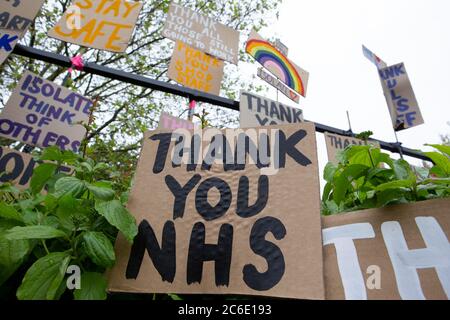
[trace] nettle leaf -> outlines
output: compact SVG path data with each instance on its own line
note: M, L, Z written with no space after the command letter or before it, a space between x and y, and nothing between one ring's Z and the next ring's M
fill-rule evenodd
M425 152L427 153L423 153L428 157L434 162L436 167L440 168L443 171L446 176L450 176L450 159L446 156L440 153L436 152Z
M15 227L5 232L5 238L8 240L13 240L34 239L51 239L56 238L67 237L66 233L53 227L46 225L37 225L35 226Z
M86 189L86 185L85 182L75 177L63 177L56 182L55 187L55 193L59 196L65 195L66 194L70 194L75 197L79 196L79 195L83 194Z
M105 278L102 274L98 273L90 272L86 272L81 275L81 288L74 291L74 296L75 300L105 300L107 297L107 291L106 293L107 286L107 282Z
M99 213L100 215L104 216L109 223L114 226L124 234L128 241L132 242L138 231L137 228L135 219L129 212L121 203L119 200L110 200L112 201L96 202L95 208Z
M57 165L52 163L43 163L38 166L33 170L33 174L30 183L30 187L33 194L36 194L41 192L45 185L53 176L56 172L57 168Z
M450 146L444 145L430 144L426 144L426 146L430 146L445 154L450 157Z
M103 267L108 268L112 267L115 263L115 254L113 246L107 236L101 232L94 232L90 231L83 234L84 246L87 254L95 264Z
M414 183L414 181L410 180L395 180L397 181L393 181L379 185L376 187L375 188L376 191L383 191L391 189L397 189L406 188L410 189L413 187Z
M71 258L70 254L63 252L59 252L55 253L51 253L37 260L30 268L25 275L21 285L17 291L17 298L20 300L52 300L58 297L58 292L67 270Z
M0 217L5 219L19 221L19 222L23 222L23 220L22 216L14 207L3 202L0 202Z
M90 192L92 192L92 193L96 199L102 200L106 201L114 199L115 193L113 189L107 187L97 186L89 184L87 184L87 187Z
M30 245L28 240L16 240L12 241L5 239L3 235L5 231L14 227L16 222L12 221L0 220L0 286L17 270L24 261L31 249Z

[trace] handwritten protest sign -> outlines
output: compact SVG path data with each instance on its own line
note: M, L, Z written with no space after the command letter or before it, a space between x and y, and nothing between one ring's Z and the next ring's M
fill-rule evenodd
M242 294L296 298L324 299L320 229L319 187L314 124L301 124L251 129L211 129L191 131L186 130L149 132L145 134L144 143L128 205L139 226L139 232L132 246L121 236L116 243L117 262L109 275L109 291L160 293Z
M35 0L31 1L27 0L12 0L14 1L0 0L0 66L5 61L14 48L17 43L24 35L41 8L43 4L44 0Z
M357 139L357 138L338 135L329 133L325 133L324 136L325 136L327 152L328 157L328 161L337 164L336 156L339 151L343 150L350 145L366 145L368 144L378 148L380 148L380 144L378 142L369 140L367 142L361 139Z
M176 117L172 116L168 113L162 112L160 118L158 129L162 130L163 129L171 130L182 129L192 130L196 128L197 126L191 121L186 120Z
M323 218L324 263L327 299L370 300L387 299L421 300L426 299L450 299L450 199L442 199L403 205L397 205L379 209L375 209Z
M162 31L163 36L175 41L181 41L189 46L223 60L236 64L238 63L239 45L239 32L229 27L217 22L210 18L192 10L181 6L172 2L170 5L167 18Z
M224 72L224 62L218 59L192 48L177 40L168 70L168 77L173 80L187 87L212 94L219 95Z
M73 2L73 3L54 27L48 33L49 36L57 39L87 47L114 52L125 52L132 35L138 17L143 5L141 2L118 0L82 0Z
M28 188L32 176L33 170L37 165L37 163L30 154L23 153L9 148L0 146L0 183L11 182L18 190L23 190ZM67 167L61 166L59 170L67 173L72 171L74 169Z
M304 121L303 116L303 110L287 106L281 103L245 91L241 91L240 102L240 127L245 128L261 126L288 124L300 123Z
M275 75L276 77L290 88L305 97L309 75L309 73L299 67L291 61L278 49L268 41L262 38L256 31L252 30L246 44L246 52L249 54L265 68Z
M398 131L417 126L424 123L412 86L403 63L402 63L379 70L380 78L382 82L384 92L387 102L395 131Z
M55 145L64 150L78 151L86 130L80 123L87 123L92 105L92 101L66 88L44 79L28 71L23 76L8 101L0 116L0 136L40 147Z

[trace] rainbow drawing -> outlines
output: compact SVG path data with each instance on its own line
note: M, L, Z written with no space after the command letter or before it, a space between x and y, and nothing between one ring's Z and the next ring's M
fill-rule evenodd
M305 89L304 82L300 75L297 67L284 55L280 51L267 41L250 37L246 45L246 52L252 56L264 67L276 76L289 87L305 97Z

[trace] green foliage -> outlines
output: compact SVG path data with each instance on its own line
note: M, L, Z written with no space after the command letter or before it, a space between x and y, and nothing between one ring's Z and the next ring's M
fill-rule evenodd
M123 187L115 188L108 178L110 174L106 165L82 158L71 152L62 152L54 146L44 150L37 160L44 161L34 169L29 190L19 192L8 185L0 190L9 194L0 201L0 285L13 275L20 266L25 265L30 266L17 292L17 299L58 299L66 290L66 270L69 265L77 265L83 270L81 276L82 288L74 292L74 299L106 299L106 281L101 273L115 264L115 255L112 242L120 230L131 243L137 232L135 220L120 200L124 196L121 191ZM60 167L71 167L69 174L60 172Z
M338 153L337 157L339 161L338 165L328 163L324 170L324 178L327 183L324 188L322 202L322 215L329 215L371 208L381 207L392 204L406 203L450 196L450 168L449 147L440 145L431 145L440 152L429 152L423 153L436 163L430 170L423 168L415 168L404 160L394 160L380 150L372 146L350 146Z

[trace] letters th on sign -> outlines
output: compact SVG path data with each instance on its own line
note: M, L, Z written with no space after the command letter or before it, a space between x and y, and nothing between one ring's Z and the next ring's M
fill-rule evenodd
M15 46L22 36L24 35L39 11L43 4L44 0L0 0L0 65L2 64L13 50Z
M184 129L191 130L195 129L197 126L191 121L186 120L176 117L164 112L162 112L160 118L158 129L161 130L165 129L168 130Z
M450 299L450 199L441 199L404 205L399 205L323 218L324 263L327 299L365 300L370 299L397 300Z
M139 232L132 246L121 236L116 243L117 262L110 274L109 290L121 292L231 294L242 294L296 298L324 299L320 232L319 187L314 125L309 124L249 129L211 129L190 131L178 130L174 132L154 131L146 134L128 207L139 223ZM269 174L271 166L277 174Z
M168 77L173 80L187 87L204 92L219 95L224 72L224 62L218 59L193 48L177 40L168 70Z
M162 31L163 36L175 41L180 41L194 48L223 60L236 64L238 63L239 45L239 32L213 20L213 19L200 14L188 8L186 8L172 2L170 5L167 18Z
M380 77L392 120L394 129L399 131L420 125L424 123L412 86L403 63L402 63L379 70Z
M281 103L245 91L241 91L240 102L240 128L247 128L259 126L263 126L300 123L304 121L303 116L303 111L300 109L287 106Z
M371 145L375 147L380 148L380 144L375 141L365 141L361 139L333 134L329 133L325 133L324 136L325 136L326 144L327 149L328 161L336 164L337 162L336 156L339 151L343 150L350 145Z
M77 152L85 133L85 128L81 125L88 121L92 105L92 101L74 92L27 71L23 76L8 101L0 116L0 136L23 142L30 145L41 147L56 145L61 149Z
M72 2L72 4L53 28L49 31L48 35L57 39L87 47L114 52L125 52L136 24L137 19L144 3L139 2L122 0L78 0Z

